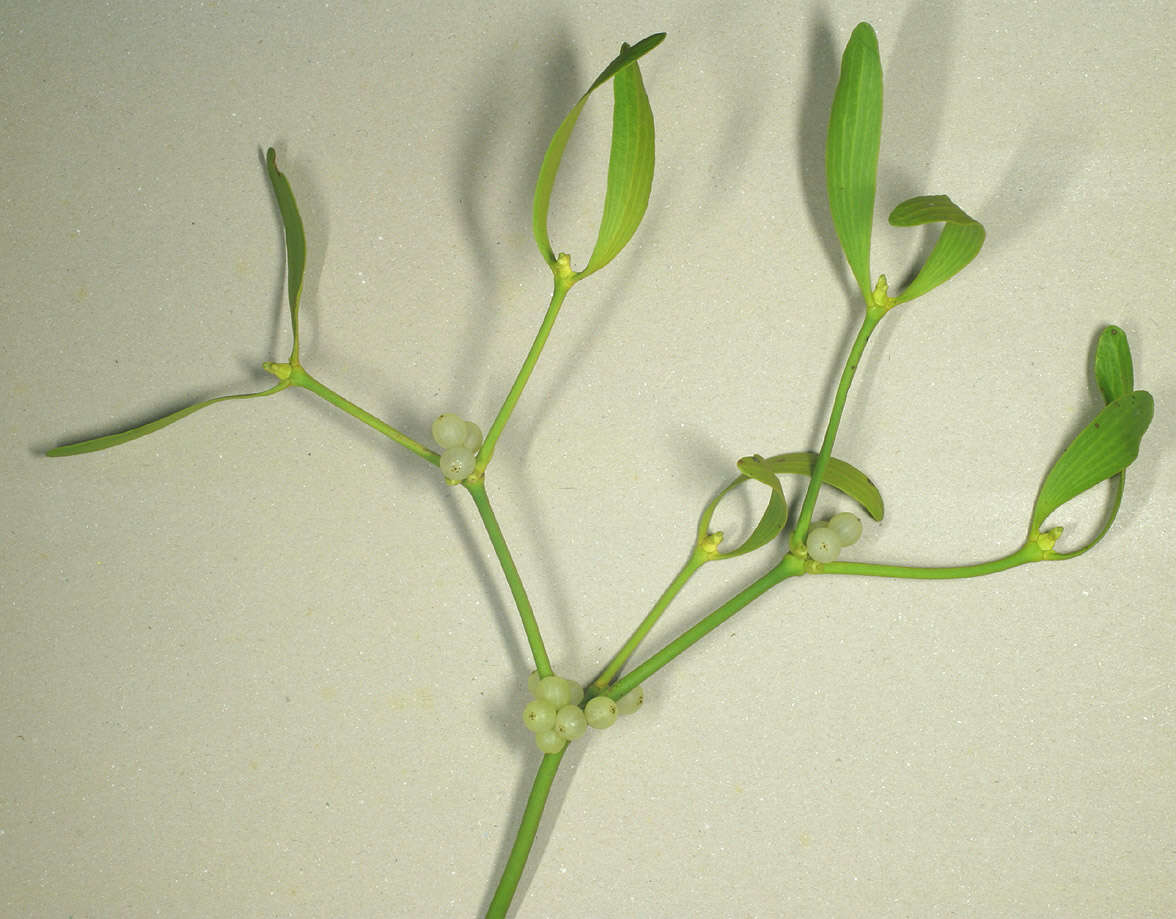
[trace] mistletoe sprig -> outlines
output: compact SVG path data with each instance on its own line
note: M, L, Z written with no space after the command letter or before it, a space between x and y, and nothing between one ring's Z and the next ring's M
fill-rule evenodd
M817 450L742 457L735 465L737 473L704 507L683 566L605 668L584 684L553 672L537 616L491 504L486 482L489 466L571 289L612 262L633 238L648 206L654 172L654 120L638 61L664 41L661 32L622 49L573 106L556 131L539 168L531 223L538 250L553 277L553 292L536 335L499 410L486 430L455 412L441 413L429 431L435 450L339 395L305 370L299 355L299 310L306 256L305 231L290 184L278 168L274 149L267 150L266 169L284 227L292 345L287 361L262 364L278 381L267 390L208 399L129 430L54 448L48 456L72 456L128 443L219 402L271 396L296 386L314 393L438 468L448 484L466 491L476 507L512 595L535 663L527 683L531 698L521 703L520 736L531 736L543 755L517 833L488 909L488 917L504 917L511 904L567 744L602 730L641 707L645 681L729 618L788 579L808 575L859 575L932 580L986 575L1029 563L1068 560L1089 550L1108 533L1123 497L1126 469L1135 459L1154 410L1151 394L1135 388L1130 350L1123 330L1110 324L1099 335L1093 371L1105 403L1048 470L1031 513L1028 529L1013 551L989 560L940 568L841 558L859 539L864 525L856 513L842 509L821 520L815 514L824 486L848 499L874 523L884 519L883 499L870 477L832 452L848 395L872 334L890 313L940 287L977 257L985 240L985 228L945 194L921 195L896 204L888 217L891 227L940 226L937 241L910 284L892 294L884 274L872 275L871 252L882 119L882 73L876 33L867 23L856 26L844 52L829 123L826 156L827 193L834 226L862 300L860 326L840 376L823 439ZM607 179L597 240L582 269L574 269L570 254L555 251L548 234L550 204L561 161L582 110L598 88L612 83L613 119ZM662 614L703 566L755 552L768 561L762 574L653 653L633 664L633 658ZM1108 479L1114 481L1114 499L1101 530L1083 546L1059 549L1062 526L1046 524L1072 498ZM763 510L747 538L732 547L710 525L718 506L734 491L750 484L766 490ZM808 484L792 528L781 476L801 476Z

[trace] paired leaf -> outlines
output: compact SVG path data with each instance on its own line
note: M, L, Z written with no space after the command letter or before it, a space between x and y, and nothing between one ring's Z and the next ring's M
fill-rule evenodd
M914 280L895 300L895 304L910 301L948 280L966 266L979 252L985 239L985 231L982 225L968 215L945 195L914 197L899 204L889 216L890 225L906 227L942 222L944 227L929 257Z
M191 405L145 424L122 432L98 437L55 448L47 451L47 457L62 457L103 450L144 436L169 425L203 408L222 401L253 398L271 395L288 387L290 383L283 381L265 391L254 393L236 394L220 396Z
M277 168L275 148L268 148L266 158L267 172L277 200L283 223L288 266L288 289L294 340L291 363L297 364L298 348L298 310L306 257L306 246L303 226L289 182ZM106 449L145 436L184 418L203 408L222 401L270 396L290 386L289 379L281 379L276 385L262 392L224 395L199 402L142 425L117 433L89 439L48 450L47 457L69 456Z
M830 457L825 473L824 482L855 500L876 521L883 519L884 509L883 500L876 486L869 477L852 465L835 457ZM763 465L771 472L777 474L797 474L811 476L818 454L810 452L798 452L773 456L763 461Z
M871 303L870 249L882 120L882 73L876 33L868 23L862 22L855 28L842 57L840 77L833 100L826 147L827 192L834 225L852 272L867 303Z
M723 552L715 551L715 558L733 558L755 550L774 540L786 525L788 514L787 502L777 476L768 468L763 459L757 455L739 460L737 465L742 474L721 490L704 510L698 530L699 543L711 536L709 525L715 511L725 496L746 481L755 480L767 485L771 490L768 503L755 529L737 548Z
M1042 524L1053 511L1082 492L1123 471L1137 457L1140 442L1153 417L1154 405L1152 397L1148 392L1140 390L1114 399L1083 429L1061 455L1046 477L1034 507L1031 532L1039 532Z
M298 313L306 258L306 243L303 225L290 184L286 178L277 168L275 148L267 149L266 162L267 171L278 204L283 223L288 273L288 296L290 308L294 343L290 363L297 363L299 339Z
M602 219L593 251L585 268L576 274L576 281L603 267L619 253L635 232L646 210L651 189L654 163L654 126L652 112L636 61L665 39L665 33L656 33L631 46L623 44L620 53L597 78L565 118L553 136L540 167L533 204L533 231L540 253L554 271L558 271L558 263L548 236L548 218L551 194L562 157L579 116L590 95L608 80L613 78L614 90L613 124L608 177Z
M1145 391L1133 392L1134 376L1129 344L1122 329L1112 325L1100 332L1094 362L1094 374L1107 407L1080 433L1057 461L1044 482L1036 503L1030 528L1030 539L1035 538L1048 515L1076 495L1111 476L1117 477L1115 492L1102 527L1090 542L1078 549L1066 552L1049 551L1047 557L1058 559L1072 558L1085 552L1099 542L1109 530L1119 510L1126 483L1126 466L1136 458L1140 442L1155 412L1152 397Z

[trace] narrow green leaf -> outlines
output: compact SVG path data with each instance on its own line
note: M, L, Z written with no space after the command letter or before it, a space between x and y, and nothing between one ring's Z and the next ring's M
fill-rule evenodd
M1046 477L1034 507L1031 532L1036 534L1048 516L1060 506L1091 487L1123 471L1137 457L1140 442L1153 417L1154 405L1152 397L1148 392L1140 390L1113 400L1079 433L1058 459Z
M871 304L870 249L882 120L882 73L876 33L868 23L862 22L855 28L843 54L840 75L831 110L826 151L827 192L834 225L849 264L867 305Z
M719 492L704 510L698 530L698 538L700 542L710 536L709 525L715 511L724 497L738 486L749 480L759 481L771 489L768 503L757 525L749 536L737 547L728 551L714 553L716 559L734 558L764 546L776 538L785 526L788 516L787 502L778 479L765 464L761 456L741 458L738 463L741 474Z
M653 179L655 151L653 115L638 65L634 64L619 70L613 80L614 100L612 139L604 208L596 242L587 265L578 275L584 277L603 267L621 251L635 233L647 208Z
M144 436L169 425L203 408L222 401L268 396L287 388L290 384L285 380L267 390L255 393L235 394L220 396L191 405L158 419L122 432L98 437L54 448L46 452L48 457L62 457L97 451L113 447Z
M656 33L632 46L622 45L621 53L609 64L572 108L553 136L540 167L533 203L533 233L540 252L553 271L558 271L558 262L549 239L548 222L550 200L559 166L578 117L592 92L615 75L613 130L608 179L602 222L589 264L577 277L582 277L602 267L618 253L632 236L645 212L652 180L654 150L652 114L636 61L663 41L666 33Z
M942 222L944 227L930 255L914 280L895 300L896 304L910 301L926 293L949 279L965 267L979 252L985 239L985 231L982 225L967 214L945 195L914 197L899 204L890 215L889 221L892 225L906 227Z
M287 254L288 282L288 296L290 308L294 343L291 358L291 363L297 363L299 337L298 312L306 259L306 243L303 225L290 184L286 178L276 167L276 151L272 147L267 150L266 162L267 170L278 204L283 223L285 243Z
M854 500L875 520L879 521L883 518L884 510L883 500L877 488L870 478L851 464L830 456L823 483L835 488ZM814 452L797 452L773 456L763 461L765 468L776 474L790 474L811 475L817 456Z
M1099 336L1094 363L1094 373L1104 399L1107 403L1134 391L1134 381L1132 360L1126 334L1119 327L1111 325L1105 328Z

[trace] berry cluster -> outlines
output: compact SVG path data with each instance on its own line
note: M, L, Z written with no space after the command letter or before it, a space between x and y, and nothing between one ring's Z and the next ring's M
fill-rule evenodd
M834 515L829 521L817 524L810 530L806 544L809 558L821 563L836 561L842 548L852 545L860 538L862 531L862 523L858 517L848 511Z
M443 451L440 457L440 467L447 481L452 484L462 481L471 474L475 466L476 452L482 444L483 438L482 432L476 424L451 413L442 413L432 424L432 436Z
M628 715L636 711L643 702L643 691L640 685L617 702L605 696L592 697L582 708L583 691L581 686L573 681L554 675L540 679L534 670L528 680L528 688L534 698L523 709L523 721L527 728L534 733L537 747L544 753L559 753L568 741L581 737L589 726L602 730L612 725L619 715Z

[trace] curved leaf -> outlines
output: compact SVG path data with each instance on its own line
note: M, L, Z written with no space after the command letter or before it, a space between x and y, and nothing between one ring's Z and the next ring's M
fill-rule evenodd
M188 406L163 417L125 431L86 440L51 449L45 454L49 457L69 456L106 449L144 436L169 425L203 408L222 401L253 398L271 395L284 389L291 385L286 381L281 381L273 387L262 392L226 395L217 397Z
M285 243L287 254L288 282L288 296L291 315L294 344L290 360L296 364L298 356L298 318L300 297L306 259L306 243L303 225L290 184L286 178L276 167L276 150L272 147L267 150L266 159L267 172L276 197L283 223Z
M592 92L615 76L612 142L603 215L596 242L588 263L576 276L577 280L601 268L619 253L635 232L646 210L652 182L654 159L654 129L652 113L636 61L655 47L665 38L665 33L656 33L631 46L623 44L619 55L610 63L573 107L554 134L540 167L533 203L533 233L541 254L553 271L558 271L558 261L550 243L547 225L551 194L563 154L580 113Z
M1079 433L1058 459L1046 477L1034 507L1031 529L1035 534L1049 515L1060 506L1086 490L1122 471L1137 457L1140 442L1153 417L1154 405L1152 397L1148 392L1140 390L1113 400Z
M906 302L922 295L949 279L965 267L979 252L985 239L985 231L982 225L967 214L945 195L914 197L899 204L890 215L889 222L895 226L915 226L939 222L945 223L943 229L930 255L914 280L895 300L895 304Z
M868 23L862 22L853 31L842 58L840 76L833 100L826 149L827 192L834 225L849 264L867 305L871 305L870 249L882 120L882 73L876 34Z
M830 457L823 484L832 486L857 502L877 522L883 518L884 510L883 500L876 486L869 477L852 465L835 457ZM764 465L771 473L811 475L817 456L814 452L797 452L774 456L762 461Z
M703 511L698 531L698 540L700 544L714 535L709 531L709 524L718 505L727 494L748 480L756 480L768 486L771 490L768 502L759 522L752 532L737 548L722 553L713 548L713 559L733 558L755 550L775 539L786 525L788 514L787 503L778 479L766 466L761 456L741 458L737 464L742 474L722 489Z

